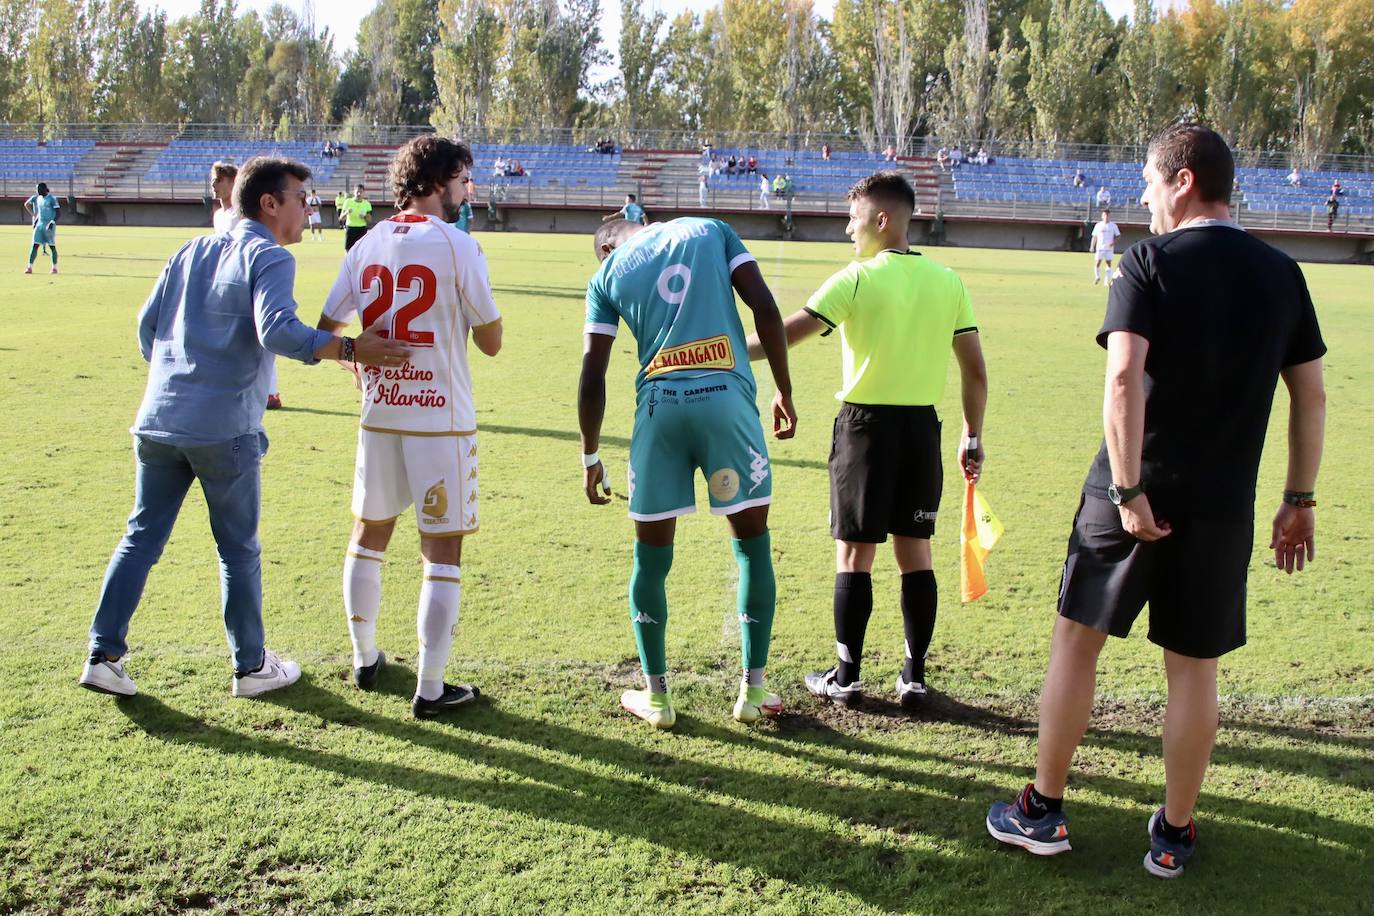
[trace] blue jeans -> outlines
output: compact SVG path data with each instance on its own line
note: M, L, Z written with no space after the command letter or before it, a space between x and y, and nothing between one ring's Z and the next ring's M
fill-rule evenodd
M260 548L257 535L260 501L260 461L267 449L266 434L252 433L209 446L179 447L136 436L133 441L137 465L135 500L125 533L111 557L90 631L90 649L116 658L126 653L128 626L139 602L151 567L159 560L192 481L199 479L208 506L210 522L219 555L224 625L237 672L260 668L264 655Z

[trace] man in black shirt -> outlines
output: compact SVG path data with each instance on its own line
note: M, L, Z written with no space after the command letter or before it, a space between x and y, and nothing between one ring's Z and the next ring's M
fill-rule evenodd
M1103 442L1088 475L1069 543L1041 706L1036 777L1012 804L995 803L986 821L993 837L1044 856L1069 850L1068 825L1061 806L1071 758L1090 721L1098 655L1108 635L1125 637L1146 602L1150 606L1149 639L1162 647L1169 690L1164 722L1165 804L1150 818L1151 849L1143 862L1150 874L1177 877L1197 846L1192 816L1217 731L1216 658L1245 644L1245 589L1253 538L1256 477L1277 379L1282 377L1290 397L1287 483L1273 523L1271 544L1278 569L1291 573L1313 558L1314 488L1321 452L1325 411L1321 358L1326 351L1302 273L1294 261L1244 232L1228 218L1234 163L1223 138L1199 124L1177 124L1151 142L1144 173L1153 237L1132 247L1122 259L1097 342L1108 350Z

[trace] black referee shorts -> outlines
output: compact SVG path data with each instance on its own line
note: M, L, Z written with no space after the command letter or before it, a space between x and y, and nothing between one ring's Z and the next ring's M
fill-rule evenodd
M889 534L927 539L933 536L943 485L940 437L941 424L933 406L859 405L845 402L835 420L829 464L831 492L831 532L834 539L862 543L883 543Z
M1254 538L1254 519L1168 517L1173 533L1155 542L1140 541L1123 529L1118 508L1104 498L1084 494L1076 516L1061 581L1058 609L1062 616L1116 637L1125 637L1146 603L1150 606L1148 639L1164 649L1193 658L1216 658L1244 645L1247 576Z
M367 234L369 227L365 226L358 227L352 226L347 226L345 230L345 252L349 251L353 246Z

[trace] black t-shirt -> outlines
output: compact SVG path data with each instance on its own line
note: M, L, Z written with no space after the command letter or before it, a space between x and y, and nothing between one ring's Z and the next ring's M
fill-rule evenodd
M1184 514L1246 518L1253 515L1258 468L1280 369L1321 358L1326 351L1306 282L1296 261L1234 226L1213 224L1185 228L1136 243L1124 255L1110 291L1106 318L1096 340L1105 349L1109 333L1126 330L1150 341L1144 370L1145 409L1141 480L1156 514L1166 519ZM1112 477L1105 439L1084 483L1086 493L1104 498Z

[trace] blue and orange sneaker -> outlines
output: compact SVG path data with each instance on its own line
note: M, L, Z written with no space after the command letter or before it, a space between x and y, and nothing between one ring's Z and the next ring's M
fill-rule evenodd
M1040 818L1032 818L1027 815L1023 800L1030 787L1029 783L1013 803L995 802L990 809L986 821L987 829L990 835L1002 843L1020 847L1033 854L1044 856L1054 855L1071 850L1068 835L1068 820L1062 812L1051 812Z
M1144 860L1144 867L1150 873L1158 877L1168 879L1183 875L1185 865L1196 852L1197 830L1195 822L1190 818L1187 828L1187 838L1185 842L1176 842L1165 837L1162 827L1165 809L1161 807L1150 818L1148 831L1152 847Z

